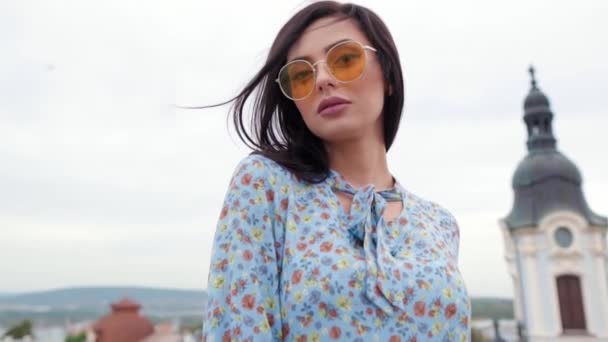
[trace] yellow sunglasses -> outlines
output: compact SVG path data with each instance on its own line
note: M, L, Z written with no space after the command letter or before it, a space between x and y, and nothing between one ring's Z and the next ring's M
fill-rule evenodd
M330 74L336 81L344 83L355 81L363 75L367 64L367 57L366 50L370 50L376 52L375 48L361 44L355 41L345 41L335 45L327 52L325 60L318 61L313 64L306 60L299 59L290 62L281 68L276 81L284 95L291 100L301 100L309 96L314 90L316 83L316 65L324 61Z

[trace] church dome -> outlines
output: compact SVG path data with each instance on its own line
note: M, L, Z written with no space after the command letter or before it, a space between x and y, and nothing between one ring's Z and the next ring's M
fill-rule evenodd
M568 210L579 214L587 219L590 224L604 227L608 227L608 219L593 212L589 207L585 199L582 189L582 177L576 165L565 156L557 150L552 125L553 114L549 106L549 99L538 89L534 75L534 68L530 67L529 71L531 76L531 88L524 102L524 121L526 125L528 136L527 144L528 153L518 165L512 179L512 184L514 192L514 201L512 210L504 220L509 229L537 226L543 217L557 210Z
M513 176L512 184L514 188L518 188L530 186L543 181L552 177L559 178L567 182L572 183L580 186L582 182L581 174L575 164L557 150L545 150L543 151L536 151L527 155L519 164Z
M535 85L530 91L526 97L524 103L524 109L528 109L541 106L546 107L550 107L549 101L546 95L539 89Z

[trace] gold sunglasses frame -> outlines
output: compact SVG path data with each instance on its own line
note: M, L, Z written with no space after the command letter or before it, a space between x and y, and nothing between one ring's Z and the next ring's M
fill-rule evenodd
M325 58L312 63L304 59L300 59L294 60L286 64L280 69L276 79L275 80L284 96L294 101L302 100L308 97L314 90L316 85L317 71L316 67L319 63L324 62L327 68L327 62L326 64L327 57L334 49L342 45L355 43L361 47L365 54L365 63L363 72L356 78L352 80L346 81L342 81L337 79L329 69L326 70L336 82L343 83L349 83L357 80L361 78L365 73L367 69L368 60L367 49L377 53L376 49L368 45L364 45L356 41L352 40L348 40L339 43L330 48L325 55ZM310 65L313 71L313 79L315 86L312 87L309 93L304 96L300 98L293 98L287 94L281 85L280 80L280 76L284 69L291 64L299 62L304 62L309 65Z

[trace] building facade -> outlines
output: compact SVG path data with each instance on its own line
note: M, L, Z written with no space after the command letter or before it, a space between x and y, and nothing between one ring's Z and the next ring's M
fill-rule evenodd
M606 232L608 228L608 219L593 212L587 203L582 190L582 177L576 165L557 149L552 124L553 116L548 99L537 86L533 68L529 68L532 77L531 88L524 102L524 120L527 131L527 154L517 167L512 180L514 200L512 211L499 222L505 242L505 255L508 271L513 281L516 320L522 323L529 341L555 341L561 338L574 337L597 339L608 339L608 293Z

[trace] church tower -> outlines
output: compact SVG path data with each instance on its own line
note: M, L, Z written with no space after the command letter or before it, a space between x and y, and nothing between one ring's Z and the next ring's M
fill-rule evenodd
M529 341L558 341L561 336L581 335L600 338L608 338L608 290L606 233L608 229L608 218L593 213L585 199L582 188L582 177L576 165L558 150L552 124L554 116L550 108L549 100L538 87L533 70L530 66L531 88L524 102L524 120L527 131L527 154L516 168L512 181L514 200L511 212L500 222L505 244L505 257L514 287L515 317L523 326Z

